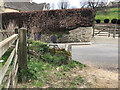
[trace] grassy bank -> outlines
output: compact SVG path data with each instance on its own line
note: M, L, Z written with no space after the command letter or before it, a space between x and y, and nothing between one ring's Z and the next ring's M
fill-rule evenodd
M105 14L103 11L98 11L96 15L95 19L100 19L102 24L103 22L104 24L104 19L110 19L111 20L115 18L118 19L118 14L120 11L119 12L118 8L110 8L109 10L108 8Z
M89 86L90 84L82 77L78 74L76 74L77 72L83 70L81 69L86 67L86 66L74 60L70 61L66 60L68 59L67 55L68 56L72 55L66 51L62 49L60 50L56 50L50 49L47 45L37 41L30 41L31 44L30 45L29 49L40 54L37 55L41 54L41 56L45 59L42 59L39 57L31 55L29 56L28 65L28 72L26 73L27 75L27 83L25 84L19 84L18 87L31 88L64 88L72 88L79 87L77 88L84 86Z
M87 82L88 81L77 72L83 71L81 70L87 66L82 64L81 63L74 60L68 61L70 60L68 60L71 55L72 54L68 52L64 49L57 49L49 48L46 43L42 43L38 41L29 40L30 45L29 47L29 51L33 51L33 53L31 55L29 52L28 57L27 67L28 66L27 72L24 73L26 76L27 83L23 84L18 83L18 88L75 88L86 87L90 87L91 85L91 83ZM8 57L13 49L11 48L5 53L1 59L4 59L3 66L6 61ZM18 79L21 78L22 78L20 74L18 74Z
M28 77L28 82L25 84L18 85L21 87L28 88L51 88L49 87L54 88L73 88L78 87L78 88L85 85L89 85L91 84L87 82L84 78L79 75L75 74L79 70L81 70L84 66L85 68L85 66L75 61L73 61L70 63L66 65L56 66L53 65L42 61L42 60L35 58L31 58L29 63L28 64L28 72L29 70Z

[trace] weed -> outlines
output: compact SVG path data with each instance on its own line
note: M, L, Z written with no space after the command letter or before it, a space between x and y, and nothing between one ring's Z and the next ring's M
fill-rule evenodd
M45 70L49 70L53 67L49 64L46 64L45 66Z
M63 34L61 33L60 32L57 36L58 38L62 38Z
M73 89L76 85L80 85L84 84L85 80L80 76L78 76L74 78L75 79L70 82L70 83L72 86Z
M68 30L67 31L66 29L65 34L70 34Z
M79 75L76 79L76 81L81 82L79 83L84 83L85 80L80 76Z
M80 63L76 61L72 60L72 61L68 63L68 56L70 55L72 54L70 54L66 51L63 49L59 49L55 50L55 54L51 53L52 52L50 51L54 49L51 49L45 44L46 45L41 45L44 44L37 41L33 42L35 41L29 41L33 43L29 46L32 48L29 49L33 50L37 51L37 52L42 54L42 55L45 60L45 61L42 60L38 57L32 56L28 62L28 68L26 73L27 77L27 81L32 81L30 82L32 87L36 87L38 88L46 85L46 83L49 84L54 81L53 78L53 77L57 80L62 80L60 79L67 80L68 80L68 78L65 73L69 72L70 71L72 70L70 69L77 67L75 66L80 66L78 67L82 68L85 66ZM78 77L80 78L74 78L76 79L72 81L70 85L74 85L73 86L77 85L77 83L82 83L85 81L81 78L83 77ZM56 70L56 68L58 68L61 70ZM51 72L55 71L55 73L53 73ZM26 86L24 87L26 87L30 86L28 85ZM32 47L33 45L35 47Z
M1 64L4 65L11 53L13 49L11 47L10 49L6 51L6 53L1 57L2 58L0 59L5 61ZM12 61L11 65L13 63Z

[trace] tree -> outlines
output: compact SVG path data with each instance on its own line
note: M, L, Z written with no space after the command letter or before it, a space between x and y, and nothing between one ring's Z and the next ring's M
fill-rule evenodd
M52 10L53 9L54 11L55 7L55 4L53 2L50 6Z
M69 1L67 0L60 0L58 4L58 8L61 9L68 9L69 7Z
M80 4L82 7L83 8L93 8L95 11L95 15L97 11L103 9L107 6L108 0L103 0L105 1L101 0L84 0L86 1L81 1Z

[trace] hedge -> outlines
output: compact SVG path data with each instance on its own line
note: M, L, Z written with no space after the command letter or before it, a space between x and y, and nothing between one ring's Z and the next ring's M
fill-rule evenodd
M111 22L113 24L117 24L117 19L112 19Z
M3 28L5 29L9 23L13 21L17 27L18 26L19 28L23 27L27 27L29 30L34 29L37 31L59 31L70 30L80 27L89 27L93 26L94 22L94 10L89 8L84 8L79 9L71 9L55 10L38 11L28 12L21 12L4 13L2 14Z
M105 19L104 22L105 23L109 23L110 20L109 19Z
M98 24L102 21L99 19L97 19L96 22Z
M117 24L120 24L120 19L118 19L117 22Z

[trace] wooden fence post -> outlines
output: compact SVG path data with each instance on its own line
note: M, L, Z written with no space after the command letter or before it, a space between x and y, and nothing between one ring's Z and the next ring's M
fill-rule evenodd
M93 26L93 35L92 35L94 38L95 34L95 23Z
M113 33L113 38L117 37L116 36L116 31L117 27L116 29L117 25L115 23L115 27Z
M18 28L15 29L15 34L18 34Z
M120 39L120 25L118 25L118 36Z
M108 37L110 37L110 27L108 27Z
M18 52L19 50L18 55L18 60L19 70L19 74L21 75L20 82L21 80L23 84L24 83L26 82L26 77L27 63L27 44L26 40L27 30L23 28L22 28L20 29L19 30L19 45L18 50L19 48Z
M72 60L72 44L69 44L68 47L68 52L71 54L68 58L70 59L67 61L71 62Z

